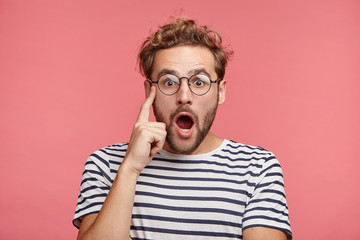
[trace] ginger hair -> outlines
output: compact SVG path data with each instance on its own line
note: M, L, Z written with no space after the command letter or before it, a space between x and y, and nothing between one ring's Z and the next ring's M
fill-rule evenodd
M152 69L155 56L158 50L184 45L205 47L211 51L215 59L215 71L220 79L224 78L225 73L225 69L229 60L234 53L230 50L226 49L223 45L221 36L216 31L208 29L208 26L199 26L194 20L181 18L177 18L171 23L160 26L156 32L150 34L150 35L142 44L138 56L138 63L141 74L151 80Z

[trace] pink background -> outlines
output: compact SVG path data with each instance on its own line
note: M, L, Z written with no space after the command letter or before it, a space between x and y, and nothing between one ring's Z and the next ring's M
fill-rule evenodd
M100 147L128 140L141 103L144 98L143 79L135 68L138 48L150 29L167 21L170 15L184 14L218 30L236 53L227 70L228 89L226 103L220 108L213 130L220 136L253 145L260 145L274 152L282 164L293 232L295 240L310 239L360 239L359 220L360 172L360 2L347 0L329 1L289 1L285 0L263 1L199 1L189 0L167 1L160 0L144 1L74 1L64 0L52 1L0 0L0 141L1 151L0 174L0 239L76 239L77 231L72 223L84 162L89 154Z

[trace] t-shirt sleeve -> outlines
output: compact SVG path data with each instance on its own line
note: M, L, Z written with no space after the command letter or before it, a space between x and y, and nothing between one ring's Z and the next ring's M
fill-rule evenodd
M271 157L267 157L260 172L259 173L254 190L246 207L243 220L243 230L252 227L267 227L280 230L286 233L289 239L292 239L288 210L285 193L282 169L277 159L271 153Z
M82 177L81 185L74 217L73 220L73 224L78 228L80 227L81 219L86 215L99 212L111 187L111 180L109 176L109 163L107 162L94 152L86 161Z

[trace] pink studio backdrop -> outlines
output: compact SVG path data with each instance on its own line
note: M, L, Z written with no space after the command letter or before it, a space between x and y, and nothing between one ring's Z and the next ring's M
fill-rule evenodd
M197 1L190 0L168 1L93 1L0 0L0 142L1 150L0 173L0 239L76 239L77 231L72 223L84 162L89 154L100 147L128 140L141 103L144 98L143 79L135 68L138 48L150 29L168 21L169 15L176 15L180 12L218 30L236 53L227 70L228 91L226 103L221 106L213 130L220 136L253 145L260 145L274 152L282 164L293 232L295 240L316 239L360 239L359 220L360 144L360 1L288 1L284 0L266 1Z

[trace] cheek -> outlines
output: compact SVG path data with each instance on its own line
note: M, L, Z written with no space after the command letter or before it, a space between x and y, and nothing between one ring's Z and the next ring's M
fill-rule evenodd
M170 115L173 110L171 107L171 102L170 100L165 98L162 96L157 96L154 101L153 106L157 113L160 114L161 114L161 118L164 120L168 120ZM155 111L154 113L156 114Z
M201 110L207 111L205 110L208 109L212 107L217 104L218 100L218 92L216 88L216 91L211 91L205 95L198 99L200 107L202 105Z
M158 95L157 96L154 101L154 103L159 109L160 107L159 111L160 110L163 112L169 108L169 101L170 103L169 99L164 98L164 96Z
M206 115L209 111L213 110L215 106L216 106L218 101L217 98L217 92L208 96L210 97L208 98L201 99L201 102L199 102L199 106L196 111L199 118L200 122L203 122Z

